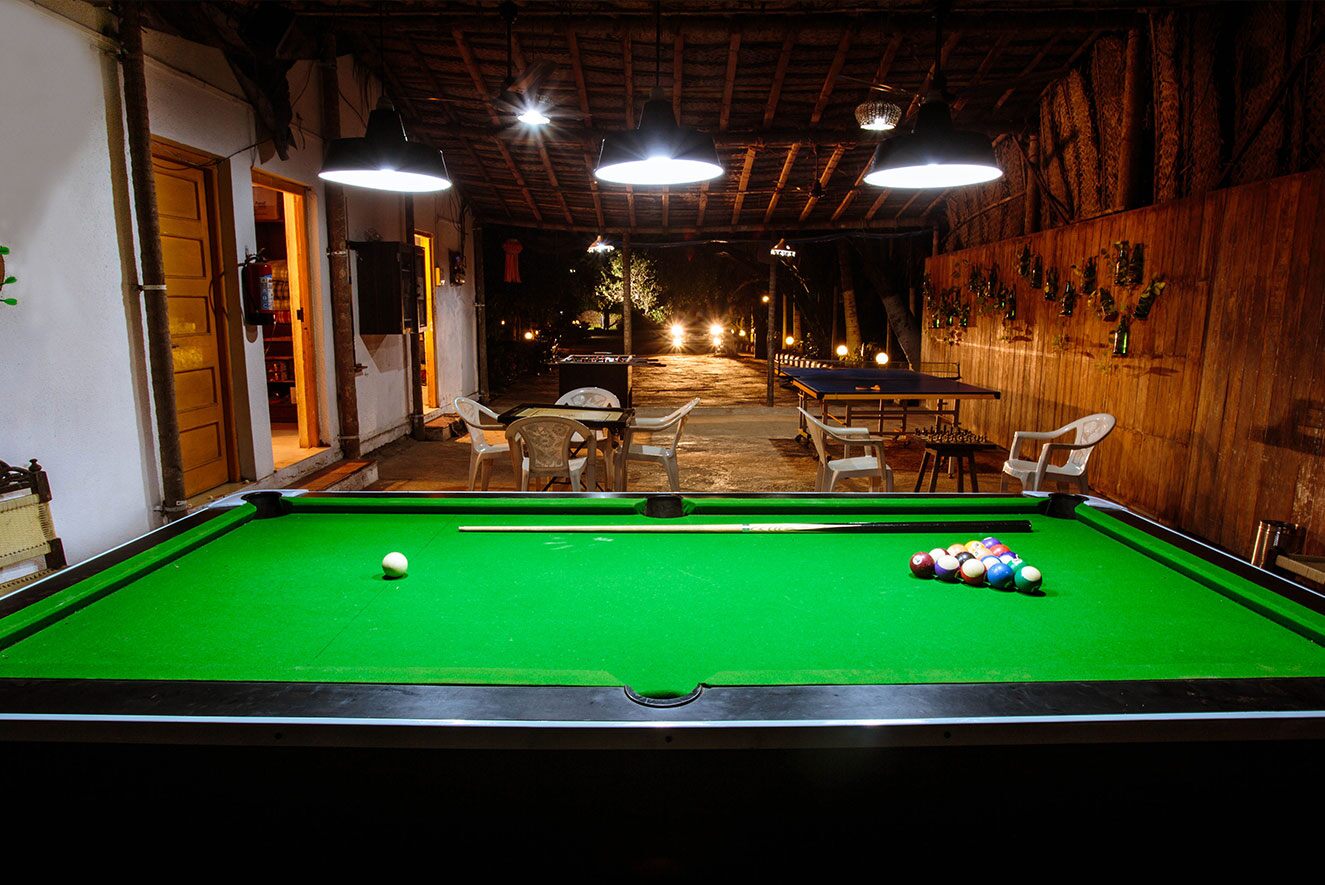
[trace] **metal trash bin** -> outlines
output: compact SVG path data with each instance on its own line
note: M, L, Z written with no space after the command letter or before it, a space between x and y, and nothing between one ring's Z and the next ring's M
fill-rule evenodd
M1260 568L1266 568L1273 565L1275 557L1281 553L1296 553L1301 552L1304 534L1302 525L1287 521L1263 519L1258 522L1253 548L1250 560L1253 565Z

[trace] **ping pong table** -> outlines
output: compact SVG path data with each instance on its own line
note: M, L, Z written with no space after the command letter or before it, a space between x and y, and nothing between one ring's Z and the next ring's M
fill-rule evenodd
M910 416L932 416L937 424L942 417L951 417L954 427L960 424L960 404L963 399L1000 399L1000 391L980 387L955 379L939 377L907 369L835 368L805 368L784 366L780 371L798 393L800 406L810 412L810 401L818 402L822 421L832 420L848 425L856 418L877 419L879 434L885 433L884 424L887 419L900 419L900 429L892 432L896 435L905 434ZM846 415L840 419L829 412L833 404L846 405ZM804 418L798 415L799 428L798 439L808 438ZM877 411L859 412L859 403L878 403Z

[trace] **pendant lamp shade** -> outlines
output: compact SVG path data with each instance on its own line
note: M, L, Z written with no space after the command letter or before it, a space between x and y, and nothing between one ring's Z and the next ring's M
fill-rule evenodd
M319 177L339 184L387 191L413 193L442 191L452 186L441 152L420 143L407 141L400 116L385 98L370 114L364 137L335 139L329 144Z
M609 135L604 139L595 176L605 182L643 186L664 186L696 183L712 179L724 173L712 138L690 128L678 126L673 116L671 104L656 91L645 104L636 130Z
M953 128L949 106L938 91L929 95L919 110L913 131L881 143L876 150L864 181L871 185L895 189L920 189L956 187L987 182L1001 177L1003 173L997 164L990 140L981 133Z

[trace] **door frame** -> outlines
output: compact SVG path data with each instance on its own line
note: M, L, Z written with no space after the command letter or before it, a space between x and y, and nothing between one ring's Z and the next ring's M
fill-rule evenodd
M413 245L420 246L425 250L426 304L426 330L423 336L424 350L427 356L428 380L424 390L425 398L425 408L435 410L442 408L439 393L440 360L437 350L436 306L435 301L437 293L436 276L437 259L436 246L437 237L434 233L416 228L413 232L414 240ZM427 406L427 396L430 392L433 405Z
M152 163L159 159L180 164L200 171L203 177L212 265L213 313L214 332L217 337L221 407L228 481L235 482L241 478L237 424L235 410L233 363L232 359L231 306L239 304L234 284L238 274L230 272L233 262L224 259L228 231L233 231L233 219L225 215L220 194L229 192L229 180L223 158L157 135L150 135ZM232 221L228 228L224 222Z
M320 389L317 368L318 337L321 299L314 296L314 291L307 216L311 205L312 190L301 183L280 177L258 168L251 168L252 184L283 194L286 219L287 263L297 273L302 284L296 296L292 286L292 298L297 297L304 319L298 319L298 310L292 311L292 334L297 382L301 380L298 407L301 449L323 447L320 425ZM288 246L292 241L298 248L299 256L297 260L289 256ZM290 211L292 201L297 211Z

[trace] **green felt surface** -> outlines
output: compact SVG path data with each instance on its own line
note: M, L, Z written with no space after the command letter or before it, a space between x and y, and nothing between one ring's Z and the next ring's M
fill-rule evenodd
M1087 507L1073 520L1042 516L1038 500L1025 498L877 500L688 499L690 521L914 520L928 516L973 523L966 535L729 535L461 534L459 524L643 521L631 499L462 500L296 498L291 514L257 521L248 506L0 621L0 677L627 685L653 695L689 692L696 684L908 683L1157 679L1325 675L1324 618ZM1045 596L1035 597L916 579L907 570L911 553L979 536L982 519L1029 518L1033 531L1001 538L1045 574ZM409 577L384 581L378 563L392 549L410 557Z

